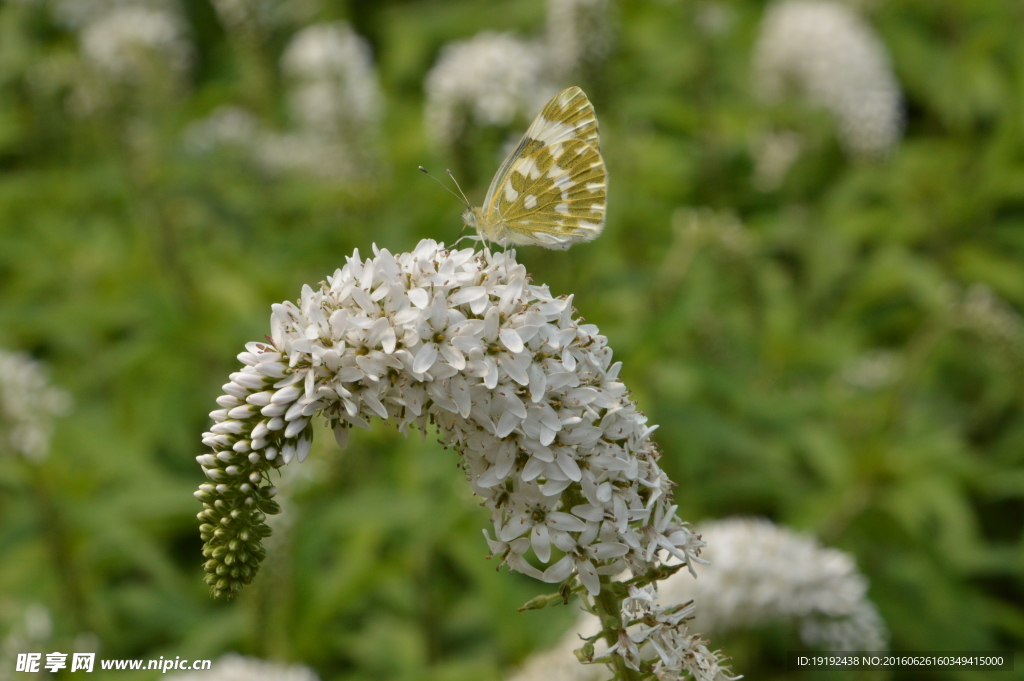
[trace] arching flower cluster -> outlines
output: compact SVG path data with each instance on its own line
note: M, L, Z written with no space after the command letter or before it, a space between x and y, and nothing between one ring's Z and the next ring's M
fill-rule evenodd
M787 84L794 83L809 100L829 110L836 118L842 143L848 153L855 156L877 157L885 154L898 143L903 127L902 95L887 50L870 26L847 6L834 0L782 0L769 6L762 21L754 56L755 85L760 95L769 100L776 100L784 96Z
M239 358L245 366L231 376L204 441L213 451L198 458L210 481L195 494L206 506L200 514L208 582L217 594L232 594L250 581L264 552L259 540L268 534L265 514L276 512L269 470L307 456L312 438L311 418L320 413L329 419L342 447L352 427L367 428L375 415L397 425L400 430L438 428L445 442L458 452L467 478L492 514L494 538L485 532L493 553L512 569L555 584L576 577L589 594L598 595L612 574L646 575L668 557L691 565L703 544L677 517L669 480L657 464L659 454L649 435L654 431L618 379L619 366L599 329L574 318L571 297L553 297L545 286L531 285L515 254L451 250L425 239L413 251L398 256L375 248L373 258L363 261L357 253L318 289L304 287L300 302L273 305L271 341L249 344Z
M45 368L27 355L0 350L0 453L10 453L31 461L40 461L48 455L54 418L65 413L70 406L70 397L67 393L51 386Z

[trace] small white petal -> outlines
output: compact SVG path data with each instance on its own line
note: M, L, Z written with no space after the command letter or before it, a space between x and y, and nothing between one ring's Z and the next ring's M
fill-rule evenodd
M455 306L468 303L487 297L487 289L482 286L474 286L461 289L450 296L449 301L451 305Z
M261 409L261 415L268 417L279 417L286 413L288 406L284 404L271 404Z
M537 557L543 563L550 562L551 550L547 528L544 524L539 524L534 526L531 532L531 545Z
M281 452L282 458L285 463L290 463L295 454L295 447L293 443L287 443L282 447Z
M429 304L429 296L426 291L421 288L415 288L408 291L408 296L413 305L422 310L427 308Z
M609 542L607 543L601 543L590 547L589 551L597 560L603 560L624 555L630 550L625 544L619 543Z
M348 444L349 434L349 428L343 425L337 425L333 430L336 442L341 449L346 449Z
M364 403L368 406L379 416L384 419L388 419L388 414L386 409L377 397L377 396L368 390L364 390L360 395Z
M507 436L521 423L522 419L511 411L503 412L495 429L495 435L500 438Z
M527 520L526 516L519 515L510 519L498 532L498 538L504 541L510 541L522 535L533 525Z
M582 532L586 527L585 523L572 515L562 512L558 512L552 511L547 514L546 522L556 529L568 532Z
M271 398L271 404L289 404L299 397L302 391L297 386L288 386L277 391Z
M600 579L594 566L589 560L583 560L576 563L577 572L580 579L590 594L595 596L600 593Z
M433 365L436 360L438 353L437 345L433 343L425 343L416 354L412 370L415 373L423 373L429 370Z
M460 350L450 343L445 343L440 347L440 351L445 360L454 368L460 371L464 369L466 365L465 357Z
M589 521L599 522L604 519L604 509L588 504L583 505L577 505L572 508L572 514Z
M529 384L529 377L527 371L529 360L528 356L523 355L513 358L499 356L498 361L499 365L507 374L511 378L517 383L524 386Z
M524 345L522 340L515 330L508 328L502 328L499 334L499 337L501 341L509 351L516 354L522 352L524 349Z
M560 480L549 479L540 488L542 493L546 496L556 496L569 487L572 483L570 479Z
M523 481L529 482L535 479L543 472L545 464L543 461L535 457L531 457L527 462L522 472L521 477Z
M300 438L297 443L296 448L296 458L299 463L302 463L307 457L310 451L312 443L311 439Z
M262 391L264 392L253 393L246 398L246 402L258 407L261 407L269 405L271 399L275 393L271 391Z
M581 471L578 465L574 459L566 453L565 448L559 448L556 457L556 462L560 468L570 480L576 481L580 481L582 477Z
M572 574L574 565L570 555L566 555L545 570L542 577L543 581L550 583L557 583L563 581Z
M284 433L284 438L291 438L299 434L306 426L308 422L308 419L303 418L289 422Z

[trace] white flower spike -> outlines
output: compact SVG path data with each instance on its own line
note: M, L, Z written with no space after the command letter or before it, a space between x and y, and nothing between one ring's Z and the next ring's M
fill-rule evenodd
M596 599L610 587L617 602L626 596L626 587L610 579L624 571L641 587L652 583L665 559L694 563L703 544L675 514L670 482L658 465L659 452L649 436L653 430L617 378L619 367L598 327L574 320L570 297L553 297L547 287L532 285L514 253L450 249L425 239L412 252L396 255L374 246L374 257L363 261L357 252L317 290L304 286L299 302L274 305L268 343L250 343L239 357L244 366L230 377L203 442L214 451L197 457L210 481L195 494L206 506L200 515L208 582L216 595L233 595L252 580L265 552L259 539L270 534L265 515L278 512L269 472L308 454L312 436L311 417L322 413L332 424L341 445L352 427L368 428L373 417L386 419L401 430L439 428L444 441L458 452L467 479L492 514L494 541L484 532L493 553L511 569ZM672 611L650 612L659 624L644 635L664 649L663 666L671 670L697 644ZM616 612L624 629L633 616Z

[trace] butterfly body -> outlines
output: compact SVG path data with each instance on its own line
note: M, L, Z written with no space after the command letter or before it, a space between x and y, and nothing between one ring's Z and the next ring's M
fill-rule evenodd
M465 224L476 229L483 238L501 244L532 244L554 249L566 249L574 243L592 240L600 234L605 222L606 198L606 170L600 153L597 123L592 105L579 87L570 87L554 97L544 107L513 152L505 159L489 187L483 206L467 209L462 216Z

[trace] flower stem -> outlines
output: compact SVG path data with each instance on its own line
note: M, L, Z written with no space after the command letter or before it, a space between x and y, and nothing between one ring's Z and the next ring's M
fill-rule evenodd
M601 576L601 592L593 598L595 611L601 623L603 637L610 648L618 643L620 633L624 632L621 620L621 612L622 596L610 588L611 580L608 576ZM612 681L641 681L641 676L639 672L630 668L626 664L626 659L621 655L613 655L615 676Z

